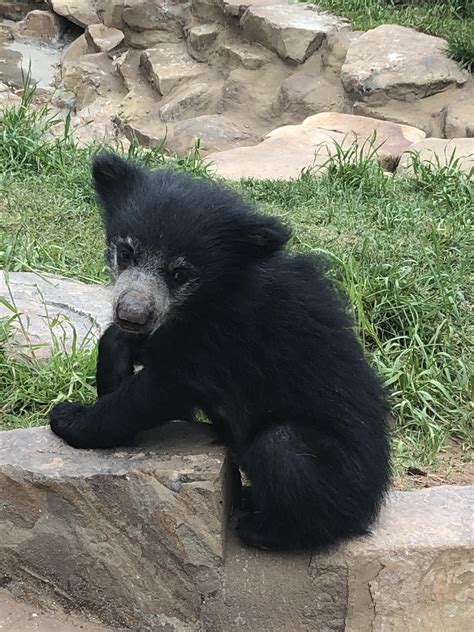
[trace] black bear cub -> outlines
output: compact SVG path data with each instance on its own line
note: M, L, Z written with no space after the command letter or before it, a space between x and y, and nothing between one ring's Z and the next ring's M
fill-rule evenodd
M76 448L108 448L129 443L137 432L176 419L193 419L195 411L203 411L252 484L246 490L246 509L237 526L242 542L261 548L280 550L326 547L346 538L366 533L378 512L389 480L388 410L384 391L366 360L343 302L325 277L318 259L284 250L291 233L277 218L262 215L235 193L213 183L166 170L152 172L107 153L96 158L93 165L94 184L103 209L110 266L114 278L113 323L100 340L97 373L98 400L92 405L61 403L51 411L51 430ZM133 370L137 363L144 365L140 372Z

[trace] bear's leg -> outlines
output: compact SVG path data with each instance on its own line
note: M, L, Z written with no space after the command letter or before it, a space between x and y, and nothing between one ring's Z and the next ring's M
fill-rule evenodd
M192 403L182 385L174 382L170 376L166 382L161 375L161 379L145 367L142 371L126 378L114 392L104 395L92 405L69 402L64 402L55 406L50 413L50 425L54 433L76 448L110 448L129 443L137 432L168 422L174 419L183 419L192 408Z
M134 346L140 343L135 335L136 341L130 335L122 331L115 325L111 325L104 333L100 339L98 347L98 357L96 375L97 393L99 398L116 390L123 380L134 374Z
M249 546L273 550L292 550L327 547L344 537L349 537L367 532L369 493L366 499L353 482L361 476L360 466L353 462L354 456L349 453L334 440L321 436L314 428L287 424L268 429L259 434L239 459L240 464L252 482L252 487L246 492L251 494L250 508L239 521L237 529L240 539Z

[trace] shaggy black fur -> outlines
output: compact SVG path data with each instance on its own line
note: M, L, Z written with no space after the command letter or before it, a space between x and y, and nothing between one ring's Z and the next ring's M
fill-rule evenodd
M104 209L104 219L109 246L119 238L133 237L134 250L125 267L144 265L148 273L165 280L171 302L162 324L152 333L132 334L112 325L100 342L97 380L100 398L91 407L70 402L57 405L51 413L51 429L73 446L81 448L106 448L129 442L137 432L173 419L191 418L194 410L203 410L252 483L249 508L238 524L239 537L248 545L279 550L326 547L348 537L366 533L378 511L389 481L389 449L386 397L376 376L368 365L342 301L325 277L317 258L284 251L290 232L275 218L259 214L236 194L212 183L169 171L147 172L110 154L96 158L93 169L96 191ZM186 260L188 290L173 304L176 282L167 266L177 258ZM141 362L145 368L134 375L133 362Z

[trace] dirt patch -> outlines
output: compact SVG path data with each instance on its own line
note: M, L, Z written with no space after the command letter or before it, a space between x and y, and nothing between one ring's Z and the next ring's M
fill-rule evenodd
M395 477L392 486L395 490L407 491L417 489L446 485L474 485L474 452L463 448L460 444L451 442L439 455L435 463L431 466L422 468L413 466L407 467L405 475Z

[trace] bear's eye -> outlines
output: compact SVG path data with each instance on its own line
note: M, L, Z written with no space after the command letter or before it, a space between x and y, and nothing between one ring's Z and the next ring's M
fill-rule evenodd
M130 264L133 258L133 251L130 246L123 244L118 247L117 252L117 260L120 265L126 265Z
M190 275L189 271L185 268L178 268L173 271L172 271L171 275L173 279L176 283L182 284L189 280Z

